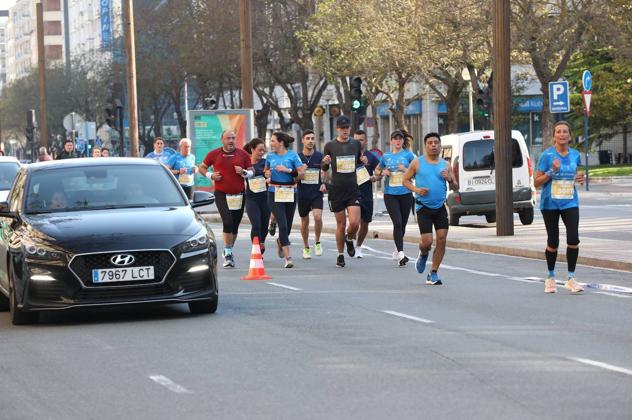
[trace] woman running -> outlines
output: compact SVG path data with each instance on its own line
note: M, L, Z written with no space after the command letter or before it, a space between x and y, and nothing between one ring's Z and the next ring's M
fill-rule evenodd
M251 240L258 236L262 255L265 251L265 242L268 232L268 225L270 217L270 210L267 199L267 186L264 174L266 160L263 158L266 152L266 148L263 140L259 138L254 138L244 146L244 150L251 156L251 160L254 173L253 177L247 180L246 197L246 201L245 205L247 214L251 224Z
M380 163L375 172L378 176L381 175L386 177L386 182L384 192L384 202L390 217L393 223L393 237L396 248L393 258L397 260L400 266L405 266L409 259L404 255L403 240L408 219L411 213L413 202L412 194L403 184L403 176L411 162L415 159L415 155L408 150L410 146L410 142L406 140L404 133L400 130L396 130L390 135L391 152L384 154L381 159Z
M568 147L571 140L571 129L569 123L565 121L560 121L555 124L553 129L554 133L553 145L544 151L538 162L534 183L536 188L542 186L540 205L547 233L547 245L545 253L548 269L548 274L545 283L545 293L556 293L555 267L559 243L559 221L560 215L566 228L567 242L566 254L568 267L568 276L565 287L574 293L582 292L584 288L575 280L575 269L578 256L579 234L578 236L579 216L578 194L575 186L576 182L582 184L585 180L584 174L576 172L581 164L579 151Z
M302 174L306 167L302 162L297 153L288 149L289 145L294 142L294 138L284 132L275 132L271 137L270 143L271 151L266 157L265 171L266 177L270 179L270 184L268 190L268 204L276 219L279 237L277 241L279 256L285 259L285 268L292 268L293 264L289 248L289 236L297 203L295 178Z

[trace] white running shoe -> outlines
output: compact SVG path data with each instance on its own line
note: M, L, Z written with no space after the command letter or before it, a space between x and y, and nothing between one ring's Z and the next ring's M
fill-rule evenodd
M406 257L403 251L399 251L397 255L397 259L400 267L402 267L406 265L406 264L409 260L407 256Z
M363 252L361 247L357 247L356 250L355 254L355 258L364 258Z
M398 260L398 252L399 251L395 250L392 255L392 259L394 260Z

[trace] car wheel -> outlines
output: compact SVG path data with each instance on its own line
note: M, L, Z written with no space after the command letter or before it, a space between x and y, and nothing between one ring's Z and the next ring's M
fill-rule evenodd
M25 312L21 310L18 306L16 293L14 285L14 279L13 268L10 264L8 271L9 281L9 304L10 308L11 318L13 325L25 325L30 324L37 323L39 319L39 312Z
M218 296L212 297L214 298L204 300L188 302L189 309L192 314L211 314L216 312L218 305Z
M487 223L495 223L496 221L496 213L487 213L489 214L485 214L485 216Z
M529 208L519 211L519 216L520 220L523 225L529 225L533 223L534 217L534 209L532 208Z
M457 215L453 213L449 213L449 224L452 226L458 226L459 224L460 215Z

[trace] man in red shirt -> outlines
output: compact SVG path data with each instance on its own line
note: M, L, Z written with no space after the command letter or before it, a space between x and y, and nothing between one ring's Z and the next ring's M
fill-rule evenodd
M225 130L221 137L222 146L208 153L199 168L199 172L214 183L215 203L222 219L223 229L224 251L223 255L224 259L223 268L235 267L235 263L232 251L238 232L239 225L243 216L244 206L244 195L245 187L244 178L249 178L254 175L250 155L242 149L236 148L236 133L231 130ZM208 171L211 166L214 171Z

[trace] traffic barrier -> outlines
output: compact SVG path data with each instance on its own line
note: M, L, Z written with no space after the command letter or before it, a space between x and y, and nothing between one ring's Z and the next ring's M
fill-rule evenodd
M259 238L255 236L253 239L252 249L250 262L249 271L247 275L241 278L241 280L267 280L272 278L270 276L266 275L261 251L260 247Z

